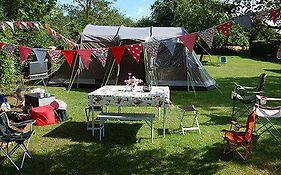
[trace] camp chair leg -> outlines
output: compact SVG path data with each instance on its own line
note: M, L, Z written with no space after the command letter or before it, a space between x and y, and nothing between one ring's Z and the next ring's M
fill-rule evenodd
M279 136L281 136L281 135L280 131L273 125L276 125L279 121L274 122L274 123L270 121L270 119L266 117L265 119L268 120L264 123L261 124L263 124L259 129L258 127L257 132L264 127L266 128L262 131L262 132L258 134L258 136L262 135L264 132L268 131L275 140L280 144L281 144L280 139L279 141L278 136L275 135L271 130L272 127L272 130L276 131ZM271 126L266 126L269 124Z
M7 152L6 152L1 148L0 147L1 152L6 156L1 160L0 164L2 164L7 158L13 166L18 170L20 170L20 166L19 168L13 160L12 161L11 155L17 150L20 145L18 144L15 146L14 147L10 152L8 152L8 148L7 147Z
M159 121L161 117L161 109L162 108L158 107L158 117Z

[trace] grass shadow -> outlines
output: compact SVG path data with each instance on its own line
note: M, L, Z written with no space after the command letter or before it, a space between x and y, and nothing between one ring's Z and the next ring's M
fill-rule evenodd
M72 141L81 142L86 142L90 143L93 142L100 143L99 138L99 131L95 131L95 134L93 138L92 133L91 131L86 131L86 123L84 122L78 122L70 121L62 124L58 127L43 136L44 137L58 138L69 139ZM142 124L134 123L135 124L119 123L106 123L105 126L105 136L102 141L103 144L111 144L124 145L133 144L137 142L137 140L136 136L139 130L142 126Z
M163 148L141 149L133 145L108 147L103 145L93 143L88 145L81 143L70 145L45 153L33 153L33 161L26 161L26 169L24 170L24 174L33 174L33 169L35 169L43 175L45 174L56 175L62 174L67 175L81 174L85 175L100 174L173 174L177 175L188 174L215 174L223 167L219 162L221 157L216 155L221 154L222 146L220 143L205 147L201 150L184 147L180 153L167 154L169 153ZM3 175L10 174L16 174L15 170L8 168L10 166L5 164L0 170L5 169Z

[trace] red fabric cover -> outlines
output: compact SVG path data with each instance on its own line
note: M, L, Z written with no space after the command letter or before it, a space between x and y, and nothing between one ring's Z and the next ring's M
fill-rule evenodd
M53 124L60 123L55 115L54 109L53 107L49 105L44 105L46 106L41 106L32 108L30 114L30 115L32 119L36 120L36 121L35 125L40 126L48 125Z

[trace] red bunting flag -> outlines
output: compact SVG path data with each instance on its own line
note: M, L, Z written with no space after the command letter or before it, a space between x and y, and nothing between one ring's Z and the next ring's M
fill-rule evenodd
M76 50L63 50L61 51L64 56L65 57L68 64L71 69L72 65L72 64L74 56L75 56Z
M23 29L23 27L20 21L16 21L16 23L15 23L17 27L20 27L18 28Z
M0 42L0 51L2 49L5 44L6 43Z
M143 44L134 44L132 45L127 45L125 46L126 48L131 54L138 64L142 53L143 46L141 45Z
M83 49L85 50L77 50L77 52L82 59L83 62L86 68L89 69L89 68L91 61L91 57L90 59L93 50L87 49Z
M110 48L112 52L117 64L120 64L121 61L125 50L125 46L115 46L117 47L112 47Z
M20 57L22 61L22 64L26 61L29 55L32 50L33 49L25 46L20 46L22 45L18 46Z
M28 26L32 29L33 27L33 23L31 21L27 21L29 22L26 22Z
M51 28L47 26L45 27L47 27L47 31L55 38L56 38L56 33L58 33Z
M185 45L188 49L189 53L192 53L193 49L194 46L196 41L197 35L197 34L195 31L194 33L188 34L178 37L183 43L183 45Z
M271 9L269 12L271 18L274 24L276 24L276 22L277 20L280 15L280 9Z
M230 34L230 30L233 24L233 22L232 21L228 21L228 22L223 23L219 25L218 25L217 29L222 32L224 36L228 36Z

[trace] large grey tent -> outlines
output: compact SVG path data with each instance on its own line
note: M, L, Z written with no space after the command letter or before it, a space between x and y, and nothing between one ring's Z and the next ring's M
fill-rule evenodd
M128 51L125 51L118 69L111 52L109 52L105 68L103 67L98 59L93 55L91 59L92 61L89 69L80 69L82 63L78 56L74 59L72 69L68 67L67 63L63 64L60 69L56 72L50 80L51 82L60 83L69 83L72 78L74 83L85 84L124 84L124 80L127 79L129 71L137 78L143 79L146 83L150 78L153 85L182 86L190 86L202 89L209 89L214 87L216 82L212 79L198 59L194 51L193 51L191 55L181 42L176 42L174 45L174 54L170 52L168 44L170 40L186 34L184 28L178 27L136 27L114 26L98 26L89 24L85 28L80 38L79 49L109 48L114 46L127 45L138 43L142 43L144 45L153 38L161 43L158 49L156 59L151 59L149 54L145 54L146 52L141 56L139 63L136 62Z

